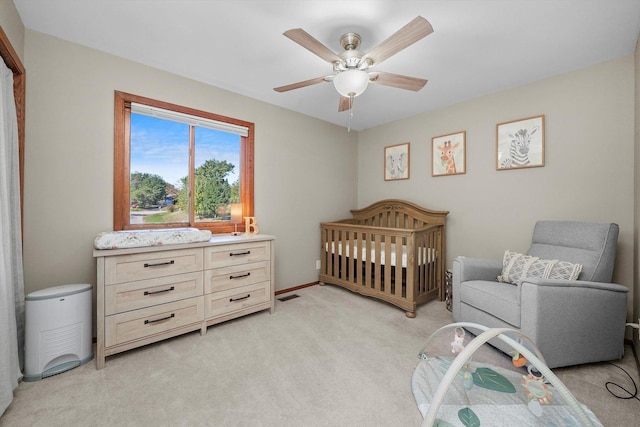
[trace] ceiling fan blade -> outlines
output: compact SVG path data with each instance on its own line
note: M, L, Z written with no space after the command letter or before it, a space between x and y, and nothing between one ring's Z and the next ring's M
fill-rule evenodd
M433 32L433 27L425 18L418 16L409 23L382 42L363 57L361 63L367 59L371 60L374 64L378 64L416 42L425 37Z
M414 91L419 91L425 86L428 80L424 79L383 72L370 72L370 82L376 84L388 86Z
M282 34L284 35L316 55L328 62L332 63L341 61L340 57L301 28L288 30Z
M279 87L273 89L278 92L283 92L308 86L323 82L328 81L328 77L319 77L317 78L311 79Z
M348 97L342 96L341 95L339 102L339 106L338 111L341 112L346 111L351 109L352 105L352 99Z

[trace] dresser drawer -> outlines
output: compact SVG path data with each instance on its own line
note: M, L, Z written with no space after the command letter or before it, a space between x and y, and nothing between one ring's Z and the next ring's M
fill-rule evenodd
M266 261L246 264L223 268L218 268L210 270L205 270L204 275L204 287L205 293L217 292L270 280L270 263Z
M136 254L108 257L105 262L105 281L107 285L160 277L202 270L203 266L203 248L198 248L194 249L173 250Z
M258 304L270 301L270 281L260 283L207 295L204 296L205 302L205 314L206 318L211 318L230 313Z
M112 285L105 287L105 314L109 315L157 305L203 295L203 272L195 272L158 278Z
M172 330L172 329L203 321L203 297L197 297L143 309L118 314L106 317L105 322L105 343L107 347L119 344Z
M270 259L270 241L262 241L260 242L245 242L236 244L215 246L205 248L205 269L224 267L260 261L266 261Z

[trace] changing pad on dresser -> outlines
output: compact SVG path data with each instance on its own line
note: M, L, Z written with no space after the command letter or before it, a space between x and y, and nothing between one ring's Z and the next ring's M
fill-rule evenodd
M180 244L209 241L211 237L211 231L207 230L200 230L196 228L174 228L170 229L132 230L105 232L98 234L94 241L95 249L115 249L139 247Z

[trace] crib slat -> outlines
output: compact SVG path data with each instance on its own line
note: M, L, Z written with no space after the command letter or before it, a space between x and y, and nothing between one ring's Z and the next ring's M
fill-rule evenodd
M426 237L429 248L432 248L430 254L431 261L428 265L428 269L427 271L428 275L427 280L425 284L425 292L430 292L434 289L435 283L435 279L437 275L437 264L440 260L439 259L440 257L438 253L439 249L437 245L436 236L435 232L431 231Z
M339 277L345 279L345 270L344 270L346 255L346 251L345 240L346 230L339 230L337 240L338 249L338 253L341 254L336 260L336 268L338 272Z
M414 248L409 246L407 240L412 240L401 237L396 239L396 276L395 280L396 284L395 294L398 298L402 298L409 294L409 287L413 288L413 284L409 282L414 277L410 272L411 268L403 268L405 264L402 260L403 245L405 248L406 265L411 267L410 258L412 258L411 252ZM403 281L403 271L407 279ZM405 294L403 296L403 284L404 282Z
M420 242L421 240L420 248L421 252L422 260L420 271L420 282L419 295L425 294L428 290L429 272L431 257L432 248L429 242L429 234L425 233L420 236Z
M391 261L392 249L392 240L390 236L385 236L385 246L384 250L385 256L384 262L385 264L384 275L384 279L383 290L387 293L391 293L392 285L392 280L391 276L392 272L392 265Z
M403 256L402 237L397 236L393 236L393 246L391 250L396 261L393 264L392 275L390 279L393 285L389 292L393 295L400 298L402 297L402 289L404 284L402 279L403 263ZM391 256L389 256L389 262L391 266Z
M337 248L335 246L334 240L334 236L335 230L329 228L327 238L328 248L327 261L326 265L327 269L327 274L331 275L335 274L333 267L333 262L336 252Z
M371 249L371 243L370 236L374 235L366 232L364 235L364 250L362 254L362 260L364 280L364 286L369 289L371 288L372 279L371 274L372 270L369 268Z
M436 234L432 230L432 232L428 234L428 244L430 249L430 253L431 261L428 265L428 273L427 282L425 286L425 292L431 291L434 289L436 274L437 276L437 265L441 260L440 249L437 243L435 238Z
M349 252L348 257L349 255L348 263L350 271L350 283L355 285L359 285L361 279L361 275L358 267L359 257L356 256L356 247L358 246L361 239L361 234L357 231L352 232L352 237L350 241Z
M428 270L430 265L432 248L429 244L428 238L428 234L422 234L420 237L421 245L420 243L420 248L422 259L420 270L420 286L419 295L426 293L428 289Z
M444 300L444 287L445 267L443 258L445 253L444 227L440 227L436 236L438 248L441 250L442 255L439 263L437 263L438 272L437 273L437 277L434 281L436 285L439 292L439 298L441 301Z
M365 272L363 268L363 249L366 248L366 233L360 233L360 237L358 241L357 254L353 257L357 259L356 267L359 277L358 284L362 287L366 287L366 276Z
M437 281L439 266L443 261L441 248L438 242L436 231L430 233L429 238L430 247L435 249L432 255L436 260L430 264L431 268L429 280L430 285L427 290L430 291L437 289L438 284Z
M375 259L372 267L374 270L373 274L374 280L373 286L376 291L382 291L383 287L381 287L381 279L383 268L381 265L381 246L382 248L381 236L376 236L375 245Z
M441 249L437 243L436 234L432 233L429 237L430 247L434 248L431 255L433 260L430 264L430 273L428 291L432 291L434 286L438 268L437 267L438 263L442 262L442 256Z
M320 274L325 274L327 273L326 264L327 260L326 259L327 255L330 250L326 248L327 238L327 228L323 226L322 228L321 226L321 245L320 249L321 267Z

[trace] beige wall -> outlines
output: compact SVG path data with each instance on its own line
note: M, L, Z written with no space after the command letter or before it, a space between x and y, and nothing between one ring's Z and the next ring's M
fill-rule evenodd
M14 49L23 63L24 63L24 38L25 28L12 0L0 0L0 26L8 37Z
M448 210L447 266L455 256L486 257L501 259L505 250L527 251L535 221L539 219L562 219L617 223L621 227L614 281L633 288L634 237L634 57L630 56L502 92L486 96L361 132L359 136L358 179L358 206L362 207L383 198L403 198L435 210ZM545 114L546 158L545 167L504 171L495 171L495 145L496 123L532 116ZM431 176L431 137L464 130L467 132L467 174L436 177ZM410 141L410 180L383 181L383 150L385 146Z
M95 263L90 253L93 235L112 228L113 93L116 89L256 122L256 212L262 233L277 235L277 290L317 280L318 222L347 217L348 210L384 198L404 198L434 209L448 210L448 266L456 255L501 257L505 249L526 251L535 220L545 218L616 222L621 226L615 281L633 287L635 254L634 248L634 169L639 159L634 160L634 82L639 70L630 56L357 133L318 120L29 30L24 35L25 65L28 73L25 190L25 284L27 292L63 283L95 283ZM500 172L495 170L495 123L540 114L546 115L546 167ZM431 177L431 137L461 130L467 130L467 174L447 177ZM383 146L411 142L411 180L385 182L383 178Z
M95 283L95 261L92 256L92 240L98 232L112 229L113 195L113 126L114 90L119 90L250 121L256 123L255 156L255 215L262 233L276 235L276 289L283 289L318 280L314 261L319 258L319 222L345 216L356 203L356 175L357 135L347 133L346 129L296 113L45 35L27 29L25 37L25 65L28 71L25 178L24 244L25 287L27 292L65 283Z

